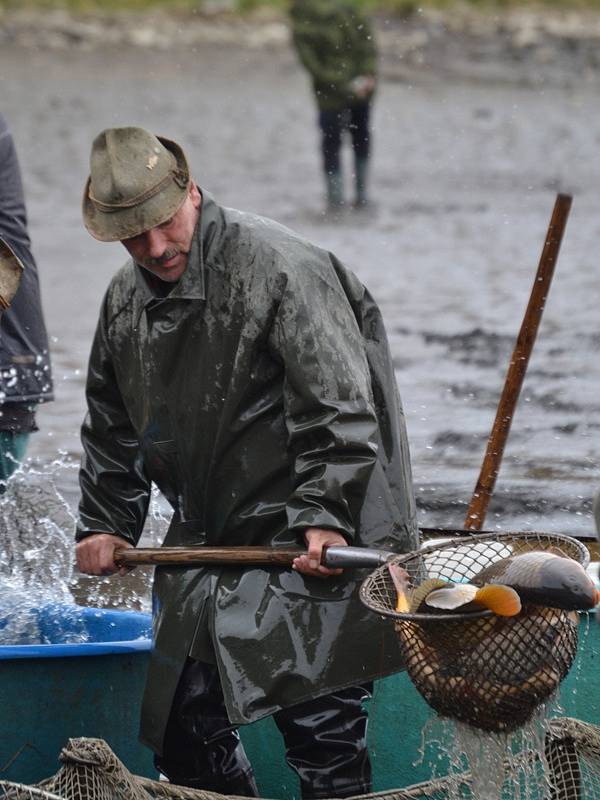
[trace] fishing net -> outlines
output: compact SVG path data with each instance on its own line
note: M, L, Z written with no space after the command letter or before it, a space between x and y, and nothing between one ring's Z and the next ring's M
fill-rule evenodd
M0 800L223 800L224 796L207 791L195 790L136 776L129 772L102 739L71 739L60 755L62 766L56 775L33 787L0 780ZM520 757L537 780L529 780L525 790L519 781L519 762L512 758L506 774L513 773L494 797L513 800L600 800L600 727L569 718L550 720L541 750L524 750ZM472 788L473 777L468 771L458 775L374 794L359 796L363 800L493 800L489 795L482 796Z
M516 617L498 617L488 610L465 613L402 613L396 611L397 593L387 564L378 568L364 581L360 592L363 603L374 612L393 619L410 678L427 703L442 716L458 720L486 731L499 732L515 730L531 718L537 707L554 693L572 665L576 653L578 637L578 616L576 612L530 605L524 607ZM533 532L529 533L477 534L432 545L392 560L406 570L413 590L429 578L461 584L471 580L485 568L502 559L533 550L559 553L587 566L589 559L586 547L570 537Z

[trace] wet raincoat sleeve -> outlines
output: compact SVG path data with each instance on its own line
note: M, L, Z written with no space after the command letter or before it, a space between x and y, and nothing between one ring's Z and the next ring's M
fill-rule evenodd
M126 539L135 546L141 535L149 503L151 484L145 473L138 439L122 400L113 366L107 332L107 300L105 302L96 333L90 358L86 388L88 412L82 428L82 441L84 452L80 474L81 501L79 511L79 521L76 537L77 541L97 532L113 533Z
M338 530L351 542L355 539L356 527L367 486L377 455L375 440L377 423L371 395L368 366L361 334L349 303L339 283L326 272L313 271L309 263L304 263L288 277L272 330L271 343L284 368L283 396L289 449L292 456L294 491L286 503L289 529L301 531L311 526Z

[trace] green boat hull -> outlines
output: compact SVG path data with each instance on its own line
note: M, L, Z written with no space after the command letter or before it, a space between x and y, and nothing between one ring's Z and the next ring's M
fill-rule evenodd
M156 777L150 752L137 743L137 733L142 691L150 652L133 639L133 649L122 648L112 652L90 652L83 656L61 655L50 657L3 657L0 646L0 703L3 735L0 739L0 778L31 784L55 773L59 767L58 755L69 737L102 737L132 772L150 777ZM374 776L374 791L383 791L429 780L432 766L421 758L423 726L435 715L418 694L404 672L376 682L370 713L369 740ZM560 713L600 725L600 694L596 690L600 677L600 628L593 615L583 614L581 623L580 645L576 662L562 685L560 695ZM267 798L298 798L299 794L296 776L285 764L283 745L272 720L266 719L243 728L240 733L254 767L261 796Z

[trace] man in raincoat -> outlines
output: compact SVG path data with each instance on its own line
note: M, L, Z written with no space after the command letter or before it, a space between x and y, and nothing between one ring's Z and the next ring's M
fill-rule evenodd
M367 179L370 149L370 110L376 84L376 48L373 30L368 19L352 0L293 0L290 11L293 41L301 61L311 77L318 109L318 118L321 135L322 160L329 208L336 209L344 204L343 181L340 156L343 129L347 127L351 134L354 157L355 205L358 209L367 205Z
M193 181L180 145L138 128L107 129L94 140L83 206L86 228L100 241L120 240L132 257L112 280L102 306L87 376L88 413L82 429L81 501L77 553L80 570L94 575L116 572L113 555L116 546L135 546L141 536L153 481L174 508L164 545L234 545L307 546L292 568L159 568L154 583L155 640L142 711L141 739L156 752L156 765L175 783L232 794L256 795L254 781L236 727L272 713L284 737L287 761L299 774L304 798L342 797L370 791L370 767L365 744L366 714L361 705L373 679L402 668L393 628L361 606L356 591L365 571L342 572L319 565L324 544L369 546L401 552L415 548L417 535L406 434L385 333L377 307L363 286L335 257L270 220L222 207Z

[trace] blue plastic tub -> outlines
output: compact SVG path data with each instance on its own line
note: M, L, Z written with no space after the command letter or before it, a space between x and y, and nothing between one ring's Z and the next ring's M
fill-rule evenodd
M151 647L152 624L150 615L136 612L100 609L62 604L51 604L31 612L35 615L41 643L0 646L0 660L19 659L94 656L115 653L148 652ZM68 641L77 638L83 641Z
M82 736L103 738L134 773L155 777L151 753L138 742L139 712L151 645L151 616L143 613L89 608L74 605L52 604L35 611L40 643L0 646L0 711L2 722L0 741L0 778L31 784L52 774L59 768L58 755L69 738ZM68 642L74 638L86 640Z

